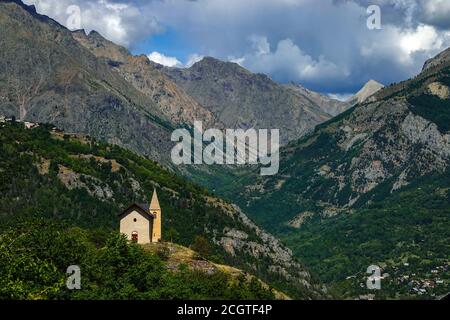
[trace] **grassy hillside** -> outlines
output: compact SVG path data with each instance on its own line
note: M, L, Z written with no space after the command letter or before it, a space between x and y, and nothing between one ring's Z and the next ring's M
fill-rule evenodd
M192 270L209 274L214 274L218 272L223 273L229 277L229 282L232 284L242 284L252 283L253 287L267 290L268 292L262 292L261 298L265 297L271 299L288 300L291 298L283 293L272 288L264 282L242 270L226 265L215 263L203 258L201 254L191 249L174 243L167 242L165 243L155 243L144 245L143 247L146 252L158 255L163 258L166 263L167 268L171 270L178 270L186 267Z
M323 297L322 289L304 268L292 258L291 253L274 238L253 224L238 208L212 196L205 190L180 178L156 163L119 147L101 143L87 137L70 135L51 130L51 126L43 125L33 129L25 129L22 123L5 123L0 125L0 230L9 226L14 227L18 222L39 218L48 220L63 221L95 233L118 231L118 214L133 202L142 203L149 202L153 188L157 188L163 212L162 219L165 240L171 240L185 246L191 246L197 236L203 236L211 247L208 258L214 262L232 265L259 277L274 287L286 291L295 298Z

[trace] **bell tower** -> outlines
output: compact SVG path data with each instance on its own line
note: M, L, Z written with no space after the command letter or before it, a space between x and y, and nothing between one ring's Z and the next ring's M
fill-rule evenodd
M161 210L156 190L155 188L150 205L149 212L154 216L153 223L152 233L151 238L151 242L155 243L156 242L161 242L162 238L161 219Z

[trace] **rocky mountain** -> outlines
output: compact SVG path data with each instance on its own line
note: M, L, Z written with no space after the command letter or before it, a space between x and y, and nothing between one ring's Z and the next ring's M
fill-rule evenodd
M330 119L334 115L347 108L344 104L308 90L299 86L278 84L265 75L261 74L254 74L235 63L225 62L209 57L207 57L187 69L159 67L164 73L207 109L215 115L218 120L229 128L279 128L284 143L300 137L309 132L318 124Z
M194 120L202 120L206 126L240 128L280 128L283 141L287 142L311 131L314 126L327 120L348 107L344 104L300 87L279 85L262 74L253 74L236 64L222 62L212 58L206 58L188 69L165 68L152 62L145 56L133 56L126 49L107 40L94 31L87 35L83 30L72 32L46 16L39 15L33 6L28 6L17 0L4 0L0 2L1 26L4 32L0 38L2 46L0 68L0 115L32 122L52 123L68 132L87 134L108 142L124 146L168 165L171 145L170 138L171 131L178 126L190 126Z
M19 119L33 122L52 123L67 131L87 134L114 143L125 146L148 155L155 159L162 160L162 155L168 152L168 128L172 122L160 112L157 103L138 90L102 60L97 58L75 40L71 32L48 17L37 14L33 6L27 6L18 1L0 1L0 21L2 32L0 39L1 48L0 75L0 114Z
M160 112L174 123L191 125L196 119L202 119L205 125L212 125L214 119L212 113L204 108L195 100L158 70L155 65L145 55L137 56L132 56L126 48L119 46L104 38L97 32L93 31L87 35L84 30L74 31L72 36L82 45L99 58L105 59L107 64L138 90L147 96L156 103Z
M212 114L156 69L152 63L144 56L134 57L127 50L108 41L96 32L87 35L82 31L72 32L48 17L38 14L33 6L27 6L20 1L2 0L0 4L0 25L3 32L0 38L1 49L0 56L0 115L31 122L52 123L68 132L87 134L105 141L123 146L167 164L171 148L170 135L174 127L190 125L194 119L200 118L209 123L214 119Z
M359 104L329 121L316 127L315 132L300 140L290 144L282 150L280 171L278 175L270 177L261 177L254 173L240 173L231 179L241 184L241 188L236 187L220 192L220 184L214 184L218 193L238 200L243 209L264 226L275 232L293 248L295 253L322 275L324 280L339 279L343 280L352 274L349 270L360 272L369 261L385 264L390 259L403 263L381 247L391 248L397 246L396 255L405 257L415 255L422 259L433 256L429 267L447 265L441 251L442 245L450 241L450 195L448 191L450 187L450 65L440 55L426 63L430 66L413 79L382 89L364 103ZM367 246L367 251L355 252L355 247ZM324 269L323 258L330 260L329 269ZM421 270L421 281L426 278L427 270ZM331 265L340 260L340 271ZM380 229L368 227L368 223L378 224ZM352 255L352 260L345 259L345 255ZM321 254L317 256L312 250L318 250ZM342 247L336 247L333 243L340 243Z
M52 125L41 125L27 130L23 123L3 122L0 126L0 223L0 230L9 226L14 227L19 222L41 219L48 221L60 221L98 233L119 230L118 214L132 203L149 203L153 188L157 188L163 215L162 221L166 241L171 240L185 246L191 246L197 236L203 236L212 247L211 258L215 263L231 265L259 277L270 285L288 293L292 297L309 299L327 296L325 290L293 256L291 251L278 240L255 224L236 206L213 196L204 189L186 181L152 161L120 147L99 142L86 136L68 134L52 129Z

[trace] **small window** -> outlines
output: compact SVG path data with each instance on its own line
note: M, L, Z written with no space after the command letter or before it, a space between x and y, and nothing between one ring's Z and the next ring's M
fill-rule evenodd
M134 218L134 222L137 222L137 220L138 219Z

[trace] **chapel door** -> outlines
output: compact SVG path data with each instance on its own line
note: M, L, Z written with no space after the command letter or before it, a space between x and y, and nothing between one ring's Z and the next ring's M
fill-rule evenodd
M132 235L132 242L137 243L138 241L138 234L137 232L133 232Z

